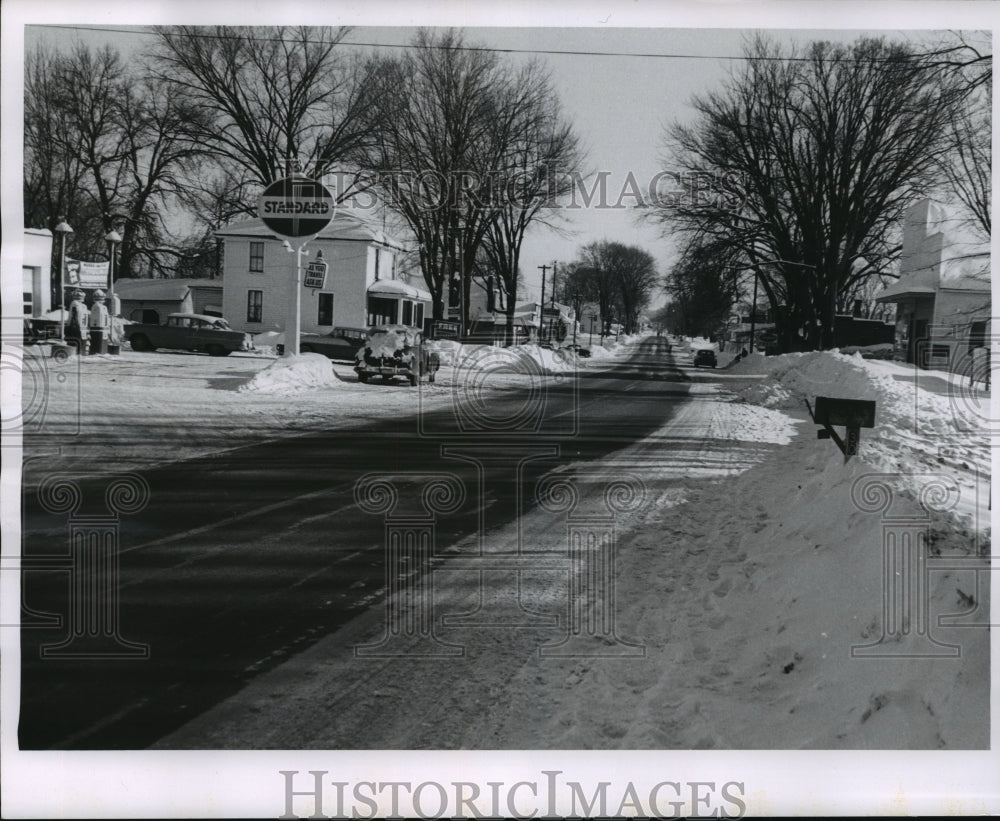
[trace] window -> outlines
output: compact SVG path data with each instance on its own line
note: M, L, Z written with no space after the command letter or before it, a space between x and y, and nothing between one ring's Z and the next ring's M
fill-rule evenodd
M258 323L262 322L262 314L263 294L263 290L248 290L247 307L247 322L251 322Z
M369 296L368 299L368 325L376 325L395 324L397 321L397 301L393 299Z
M129 317L131 321L148 324L159 324L159 315L156 310L136 308L132 310Z
M318 301L318 313L317 324L321 326L333 326L333 311L334 295L331 293L320 293Z
M413 303L408 300L402 302L403 310L402 324L411 326L413 318Z
M30 317L33 313L34 268L22 266L23 276L22 296L23 308L23 314Z
M264 243L252 241L250 244L250 248L249 271L253 273L261 273L264 269Z
M414 323L417 327L423 328L424 311L424 307L423 303L416 303L416 315Z
M987 346L987 321L977 321L971 323L968 345L970 351L976 348Z

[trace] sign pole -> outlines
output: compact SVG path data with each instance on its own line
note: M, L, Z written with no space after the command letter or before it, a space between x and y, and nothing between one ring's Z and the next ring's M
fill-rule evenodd
M301 261L303 254L308 255L308 251L303 251L308 241L297 244L296 252L296 274L293 282L294 292L294 298L290 300L291 310L288 318L284 350L285 356L298 355L300 351L299 349L301 298L302 266Z
M266 186L258 201L258 214L264 224L279 237L300 240L296 249L295 277L291 285L295 290L288 303L288 315L286 319L284 356L298 355L300 348L299 338L301 323L302 256L309 253L303 249L310 239L320 234L331 222L336 212L336 198L319 182L302 176L295 175L275 181ZM284 246L291 252L291 245L286 241Z

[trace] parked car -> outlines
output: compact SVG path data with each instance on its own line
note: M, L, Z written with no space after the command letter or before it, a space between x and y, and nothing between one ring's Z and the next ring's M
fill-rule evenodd
M425 348L422 331L412 327L400 325L370 327L364 346L357 351L355 368L360 382L364 383L377 376L386 381L399 376L407 378L412 386L416 385L424 374L428 375L428 382L434 382L436 373L440 366L440 355Z
M358 351L365 343L368 337L368 331L363 328L345 328L335 328L327 334L301 334L299 347L300 353L320 353L331 359L353 361Z
M710 367L715 368L717 365L717 357L715 351L710 349L699 349L694 353L693 363L695 367Z
M142 323L127 325L123 333L134 351L151 351L160 348L195 351L204 351L213 356L228 356L231 352L253 350L253 342L249 334L232 330L225 319L201 314L176 313L168 315L164 324Z

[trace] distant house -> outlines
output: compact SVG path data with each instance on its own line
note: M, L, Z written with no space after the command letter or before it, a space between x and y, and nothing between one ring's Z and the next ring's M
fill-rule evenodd
M905 219L899 279L876 295L876 302L891 302L896 304L895 344L900 357L919 366L963 372L969 367L971 349L986 344L991 312L990 260L989 245L966 235L959 222L950 217L946 210L929 200L925 200L908 209Z
M24 229L23 236L22 273L22 294L23 316L28 317L41 317L51 309L53 288L51 277L52 233L46 229Z
M171 313L197 313L223 317L223 284L222 280L202 279L138 279L124 278L115 281L114 290L121 303L121 316L136 322L160 323Z
M420 327L431 312L431 295L399 278L396 263L403 246L380 229L351 214L339 213L326 229L308 242L302 261L303 281L300 290L300 326L303 333L324 333L336 327L364 327L369 325L402 324ZM296 258L293 245L269 230L260 219L250 219L216 231L224 243L224 282L223 315L233 328L253 333L284 330L292 303ZM324 280L319 287L310 287L305 275L308 264L322 259L329 266Z

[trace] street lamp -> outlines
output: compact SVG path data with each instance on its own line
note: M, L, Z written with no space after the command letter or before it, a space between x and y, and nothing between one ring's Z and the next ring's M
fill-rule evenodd
M105 238L109 246L109 278L108 301L114 311L114 280L115 258L115 249L116 245L122 242L122 237L113 229L108 232Z
M65 217L59 217L60 221L54 229L56 233L60 235L61 239L60 266L60 290L59 294L60 304L60 321L59 336L60 342L64 342L65 338L64 334L65 328L65 253L66 235L74 233L70 225L66 222Z

